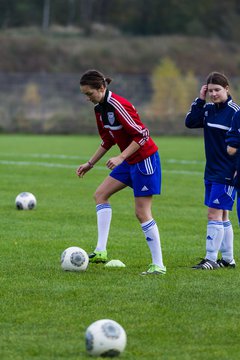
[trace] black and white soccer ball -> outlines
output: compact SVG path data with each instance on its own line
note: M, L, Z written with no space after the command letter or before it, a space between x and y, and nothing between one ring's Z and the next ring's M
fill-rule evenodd
M87 255L86 251L79 247L73 246L64 250L61 255L61 266L63 270L68 271L84 271L86 270L88 266L89 260L88 253Z
M37 204L36 198L32 193L28 192L23 192L19 194L18 194L15 200L15 204L17 209L20 210L31 210L35 208Z
M112 357L119 356L124 350L126 346L127 342L127 336L125 331L121 325L114 320L106 319L101 319L91 324L87 329L85 334L86 348L87 353L92 356Z

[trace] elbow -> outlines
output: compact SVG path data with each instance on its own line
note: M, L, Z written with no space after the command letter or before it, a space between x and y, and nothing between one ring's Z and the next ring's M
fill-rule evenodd
M185 118L185 127L190 128L192 128L193 119L192 118L191 113L188 113Z

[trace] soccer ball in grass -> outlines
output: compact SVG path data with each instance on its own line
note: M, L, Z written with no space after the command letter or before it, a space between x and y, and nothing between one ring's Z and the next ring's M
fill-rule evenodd
M37 204L36 198L35 197L32 193L28 192L23 192L19 194L18 194L15 200L15 204L17 209L20 210L31 210L35 208Z
M126 332L120 324L113 320L107 319L103 319L93 322L87 329L85 334L86 348L87 353L92 356L112 357L119 356L124 350L126 346L127 340Z
M65 249L61 255L61 266L63 270L70 271L84 271L88 268L89 258L87 254L83 249L79 247L74 246L66 249Z

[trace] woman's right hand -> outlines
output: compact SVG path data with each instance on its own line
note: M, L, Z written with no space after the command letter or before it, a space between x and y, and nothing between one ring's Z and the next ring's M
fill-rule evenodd
M200 99L205 100L206 98L207 93L208 89L208 87L206 84L202 86L200 92Z

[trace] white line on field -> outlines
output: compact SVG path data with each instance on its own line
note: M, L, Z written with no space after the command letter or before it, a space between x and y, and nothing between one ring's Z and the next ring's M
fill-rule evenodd
M56 155L44 153L43 154L35 153L23 153L19 154L13 153L6 153L2 152L0 155L5 156L15 157L16 156L39 158L47 158L52 159L50 158L61 159L89 159L86 157L75 156L60 154L54 154Z
M14 165L23 166L21 165L28 166L39 166L46 167L63 168L77 168L77 165L73 165L61 164L53 163L39 162L21 161L16 161L0 160L0 164L3 165Z
M62 164L52 163L40 162L20 161L16 161L0 160L0 165L8 165L27 166L36 166L40 167L57 168L66 168L77 169L78 165L72 165ZM176 174L198 175L202 175L202 172L193 171L177 170L164 170L163 168L163 172L171 173ZM98 170L106 170L108 169L104 166L95 166L94 168Z
M205 164L205 162L204 161L194 160L181 160L173 159L169 159L165 161L168 163L179 164L187 164L185 165L192 164Z
M162 173L163 172L174 174L194 175L201 176L203 175L203 172L194 171L176 170L168 170L162 169Z
M45 153L41 154L37 153L24 153L20 154L12 153L8 153L0 152L0 155L5 156L15 157L16 155L19 159L19 156L24 157L28 157L44 159L44 158L51 159L70 159L87 160L90 158L88 157L79 156L60 154L51 154ZM190 160L166 159L168 160L164 160L164 162L172 164L184 164L188 165L195 164L205 164L205 162L204 161L196 160Z

